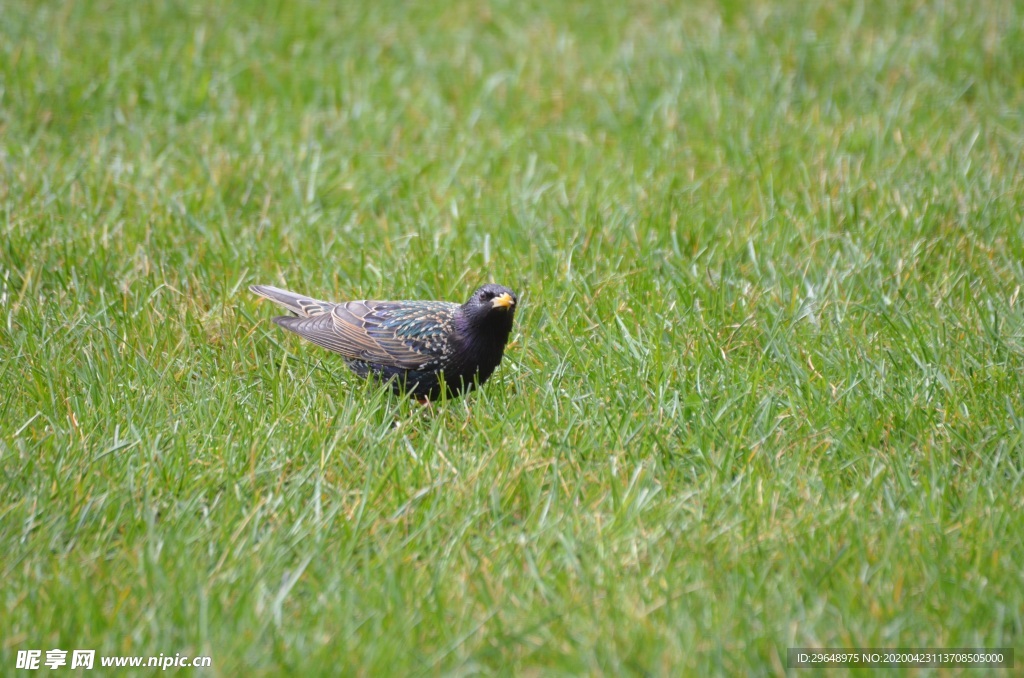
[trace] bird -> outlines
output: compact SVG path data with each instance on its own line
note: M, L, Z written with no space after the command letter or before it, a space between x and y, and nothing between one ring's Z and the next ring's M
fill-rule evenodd
M420 300L406 301L359 300L335 303L319 300L269 285L251 285L250 291L291 311L295 315L274 317L274 323L322 347L341 355L349 368L360 377L376 379L390 384L394 392L408 395L425 404L442 396L456 398L486 382L500 363L511 332L518 298L510 288L490 282L477 289L465 303Z

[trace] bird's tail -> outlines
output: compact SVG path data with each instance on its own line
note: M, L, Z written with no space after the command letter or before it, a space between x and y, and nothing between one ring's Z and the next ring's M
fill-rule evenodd
M303 317L311 317L330 312L336 304L314 299L272 286L262 285L251 285L249 291L274 302L294 313Z

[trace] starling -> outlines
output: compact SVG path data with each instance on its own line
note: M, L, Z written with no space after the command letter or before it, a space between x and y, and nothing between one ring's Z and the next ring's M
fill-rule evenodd
M277 303L296 315L273 318L274 322L316 344L340 354L350 369L363 378L373 377L390 383L395 392L408 394L422 401L437 399L444 389L448 397L456 397L487 380L499 364L511 331L517 298L512 289L496 284L487 284L475 291L465 304L440 301L380 301L364 300L335 303L321 301L270 286L256 285L249 287L252 292Z

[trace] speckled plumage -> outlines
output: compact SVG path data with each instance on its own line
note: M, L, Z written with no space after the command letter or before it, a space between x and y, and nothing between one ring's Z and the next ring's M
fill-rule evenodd
M421 399L435 399L445 390L452 398L485 382L500 363L512 326L517 299L511 289L490 283L475 291L465 304L440 301L379 301L365 300L334 303L317 300L274 287L254 285L249 290L292 311L296 315L273 318L276 323L316 344L340 354L351 369L361 377L377 377L390 383L396 392L404 392Z

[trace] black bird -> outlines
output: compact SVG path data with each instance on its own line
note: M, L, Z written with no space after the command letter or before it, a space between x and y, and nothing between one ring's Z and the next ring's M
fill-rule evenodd
M440 301L380 301L364 300L335 303L316 300L271 286L253 285L251 291L284 307L297 315L272 318L274 322L316 344L342 355L350 368L361 377L375 377L390 383L397 393L406 393L422 401L438 398L444 389L449 397L456 397L487 380L499 364L512 328L517 296L509 288L495 284L487 284L475 291L465 304Z

